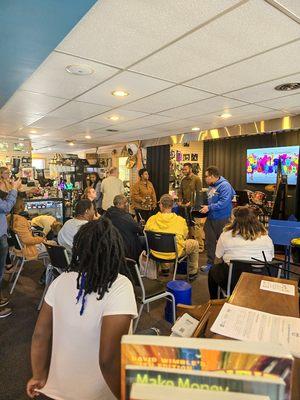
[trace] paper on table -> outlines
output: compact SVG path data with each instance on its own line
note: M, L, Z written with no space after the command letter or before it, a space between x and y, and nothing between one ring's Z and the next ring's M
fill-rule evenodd
M295 286L290 284L286 284L282 283L269 281L265 280L262 280L260 285L260 289L288 295L295 296Z
M285 317L237 306L227 303L225 303L211 328L211 331L228 337L244 341L277 343L286 347L295 356L300 357L300 318Z

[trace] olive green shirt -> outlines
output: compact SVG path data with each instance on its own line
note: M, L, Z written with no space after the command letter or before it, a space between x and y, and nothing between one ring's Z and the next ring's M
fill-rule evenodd
M184 205L185 204L189 202L191 203L191 206L199 206L200 199L200 195L202 188L202 184L201 179L197 176L193 174L190 174L192 175L183 178L181 182L178 194L179 201L182 201Z

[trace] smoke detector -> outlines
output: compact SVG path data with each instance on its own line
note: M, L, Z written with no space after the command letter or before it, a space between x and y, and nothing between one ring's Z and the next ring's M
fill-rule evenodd
M83 64L76 64L72 65L68 65L65 69L68 73L75 75L81 75L79 76L89 75L93 73L94 71L90 66Z

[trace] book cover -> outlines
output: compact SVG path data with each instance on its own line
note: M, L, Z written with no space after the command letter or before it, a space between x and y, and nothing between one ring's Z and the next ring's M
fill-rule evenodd
M183 389L197 392L201 391L217 393L219 399L223 393L232 394L231 400L235 399L233 395L241 394L266 397L270 400L290 400L291 374L293 362L293 357L280 346L266 344L237 342L239 341L167 337L162 337L129 335L122 338L122 400L135 399L137 387L143 386L144 393L148 387L151 394L154 387L172 388L174 393ZM140 395L146 398L145 393Z

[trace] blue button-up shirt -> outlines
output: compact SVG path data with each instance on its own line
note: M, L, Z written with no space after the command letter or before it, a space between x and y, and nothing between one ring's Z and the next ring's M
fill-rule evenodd
M0 199L0 237L1 237L6 234L7 234L7 222L6 215L10 212L14 205L16 201L17 195L17 191L15 190L11 190L8 194L5 200Z

